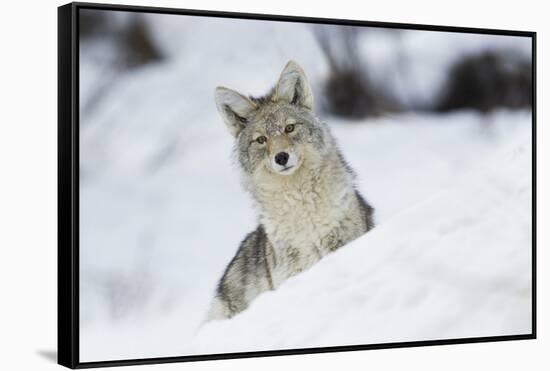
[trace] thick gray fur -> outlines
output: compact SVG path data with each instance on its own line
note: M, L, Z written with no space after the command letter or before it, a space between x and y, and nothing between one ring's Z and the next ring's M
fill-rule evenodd
M208 320L229 318L246 309L255 298L263 292L276 289L288 278L309 268L323 257L374 228L373 209L357 191L354 184L355 174L345 160L327 126L313 115L313 96L303 69L291 60L284 69L274 89L266 96L259 98L247 97L229 89L221 87L216 89L216 105L231 134L235 137L235 153L241 172L243 184L254 200L259 219L259 226L245 237L219 282L208 316ZM277 162L275 155L285 152L289 161L283 165Z

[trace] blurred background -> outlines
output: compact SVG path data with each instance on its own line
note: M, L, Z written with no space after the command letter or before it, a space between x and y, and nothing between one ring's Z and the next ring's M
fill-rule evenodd
M329 124L347 160L358 174L358 188L375 208L378 226L453 186L479 164L518 137L530 139L531 128L532 82L531 39L524 37L294 23L92 10L80 10L80 281L81 361L185 355L193 352L193 341L212 297L216 283L246 233L253 229L256 222L251 202L239 185L239 173L231 158L233 140L216 111L213 95L216 86L223 85L245 94L262 95L273 86L286 62L292 58L303 67L315 92L316 114ZM519 215L528 219L530 211Z

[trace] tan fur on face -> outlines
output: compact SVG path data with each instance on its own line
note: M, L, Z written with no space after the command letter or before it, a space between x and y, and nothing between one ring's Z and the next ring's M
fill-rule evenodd
M275 156L278 153L284 151L289 152L292 148L291 144L287 137L285 135L281 134L273 137L269 140L268 141L268 156L271 157Z

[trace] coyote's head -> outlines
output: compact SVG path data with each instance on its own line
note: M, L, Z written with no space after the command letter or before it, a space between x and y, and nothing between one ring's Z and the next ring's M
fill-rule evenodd
M287 176L295 173L305 166L314 167L322 162L327 127L316 120L313 114L313 94L303 70L297 63L289 61L283 70L276 85L269 94L261 98L247 97L224 87L216 87L215 96L217 108L232 135L236 138L236 148L239 162L243 170L249 174L267 171L272 174Z

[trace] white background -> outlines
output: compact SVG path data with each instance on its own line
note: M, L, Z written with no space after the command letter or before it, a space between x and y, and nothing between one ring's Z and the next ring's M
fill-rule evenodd
M57 7L62 1L7 2L2 9L0 41L2 63L0 85L2 90L0 146L0 227L0 289L2 299L0 319L0 368L10 370L45 370L57 367L53 361L56 344L56 157ZM310 10L305 3L284 0L266 3L236 0L226 3L219 1L135 1L121 3L235 11L414 23L529 30L538 31L538 168L538 287L546 287L547 274L543 272L548 234L544 229L545 215L549 210L548 199L542 191L547 185L548 175L542 167L549 155L548 147L544 148L549 134L544 124L546 117L544 106L547 75L543 67L548 64L547 37L550 33L542 2L526 1L512 3L468 1L453 2L423 1L400 2L387 0L380 3L342 1L332 4L315 3ZM279 357L149 366L158 369L178 369L199 370L307 368L384 369L460 370L485 368L503 370L523 368L542 369L550 343L546 335L548 327L544 314L547 302L543 290L538 291L538 339L534 341L476 344Z

